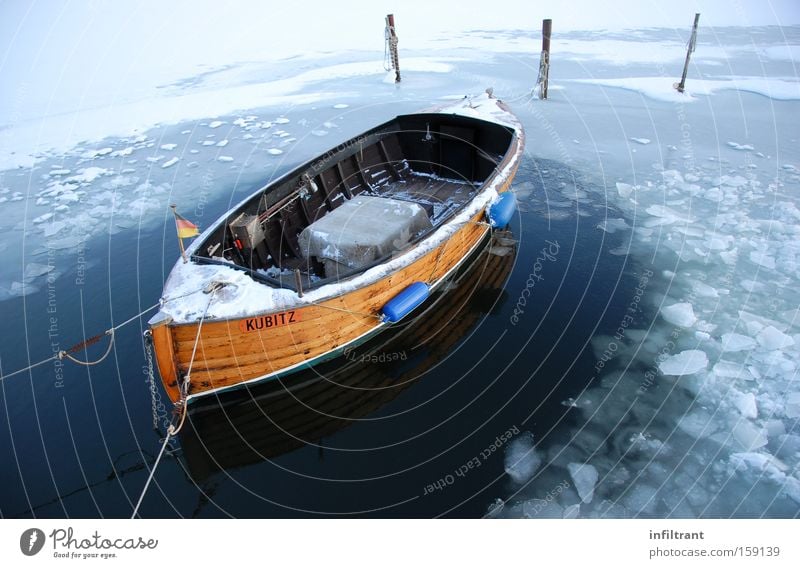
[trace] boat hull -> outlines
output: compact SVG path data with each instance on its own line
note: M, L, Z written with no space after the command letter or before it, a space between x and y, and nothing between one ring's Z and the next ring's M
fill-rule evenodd
M414 281L430 281L434 289L475 250L490 230L481 211L446 241L409 265L365 287L317 304L300 306L291 310L260 314L256 316L203 323L198 333L199 323L174 325L166 323L151 328L159 371L168 395L174 403L182 399L179 382L192 366L187 393L189 399L203 395L281 376L313 366L338 355L345 349L368 340L388 325L380 320L380 308ZM511 182L510 176L500 190L507 190Z

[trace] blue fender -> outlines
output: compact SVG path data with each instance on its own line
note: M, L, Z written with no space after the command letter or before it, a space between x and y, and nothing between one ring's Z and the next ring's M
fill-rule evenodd
M426 300L430 292L428 285L422 282L414 282L384 305L381 311L383 316L383 320L393 323L398 322Z
M499 198L491 205L487 211L487 217L490 224L493 228L502 228L509 224L516 210L516 201L515 196L512 191L507 191L500 194Z

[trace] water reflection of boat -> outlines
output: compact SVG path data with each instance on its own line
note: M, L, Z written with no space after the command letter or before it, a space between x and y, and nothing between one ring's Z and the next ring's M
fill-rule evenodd
M190 407L186 427L181 435L181 444L190 473L196 481L203 480L216 471L250 464L281 455L308 444L314 444L377 410L414 384L432 367L449 355L483 315L504 299L504 286L516 258L516 247L505 237L500 237L504 244L498 245L496 239L482 248L471 262L466 263L441 292L431 297L418 315L337 359L295 375L285 381L281 379L199 400Z
M405 318L431 293L439 288L493 229L508 224L515 207L509 188L522 156L524 137L520 123L503 102L485 95L448 104L434 111L400 116L338 146L261 189L220 218L187 248L188 261L178 261L166 282L159 312L150 322L157 363L168 396L175 403L269 379L274 380L321 363L363 343Z

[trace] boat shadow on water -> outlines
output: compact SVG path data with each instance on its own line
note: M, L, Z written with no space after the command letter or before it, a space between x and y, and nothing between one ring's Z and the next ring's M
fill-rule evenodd
M425 378L428 372L453 353L458 344L474 330L486 314L498 309L506 299L504 287L516 260L517 247L509 232L495 232L479 251L452 276L451 280L407 318L376 338L330 361L287 377L211 396L190 406L186 426L180 436L182 453L188 472L196 483L203 483L218 472L270 460L308 445L318 447L320 454L324 453L324 439L371 415Z

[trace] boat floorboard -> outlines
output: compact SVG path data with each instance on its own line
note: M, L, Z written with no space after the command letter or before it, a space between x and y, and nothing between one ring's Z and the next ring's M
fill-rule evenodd
M445 214L452 209L458 208L473 198L479 185L471 182L445 179L412 172L399 180L389 182L382 186L375 192L380 196L414 202L432 207L432 221L435 226L444 220Z

